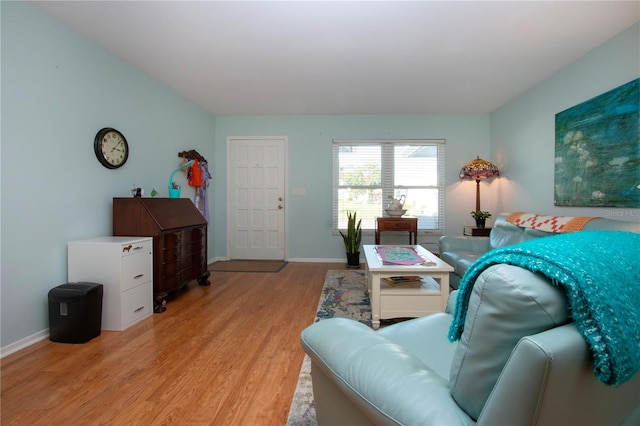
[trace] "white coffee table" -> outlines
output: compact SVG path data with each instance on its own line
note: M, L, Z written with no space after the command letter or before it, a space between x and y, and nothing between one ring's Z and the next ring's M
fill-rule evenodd
M407 266L383 264L376 250L377 245L363 245L366 261L365 272L372 310L372 324L374 329L378 329L381 319L413 317L418 317L445 311L449 292L449 273L455 269L420 245L394 246L395 247L412 247L425 261L432 262L433 266L424 266L420 264ZM422 280L422 285L416 288L392 287L382 282L383 278L397 276L419 276Z

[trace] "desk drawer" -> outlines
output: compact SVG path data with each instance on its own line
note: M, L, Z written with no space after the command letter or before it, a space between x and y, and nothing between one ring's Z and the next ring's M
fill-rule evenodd
M406 222L394 222L396 221L391 222L387 221L382 225L380 230L393 231L409 231L413 229L412 223Z

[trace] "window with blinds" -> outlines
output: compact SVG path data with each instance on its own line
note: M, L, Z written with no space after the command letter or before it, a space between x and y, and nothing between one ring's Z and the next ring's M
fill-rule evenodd
M434 140L333 140L333 147L333 224L334 232L346 228L348 211L356 211L358 219L362 219L362 230L374 230L376 217L382 216L391 198L399 199L402 195L406 196L404 207L407 211L405 216L418 217L418 229L431 231L436 234L444 232L445 185L444 181L445 141L440 139Z

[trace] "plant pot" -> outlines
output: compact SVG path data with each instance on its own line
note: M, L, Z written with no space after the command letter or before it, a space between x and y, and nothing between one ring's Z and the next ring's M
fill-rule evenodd
M485 228L486 220L486 218L476 218L475 220L477 228Z
M346 266L350 268L359 268L360 266L360 252L356 252L358 253L348 253L346 254L347 258L347 264Z

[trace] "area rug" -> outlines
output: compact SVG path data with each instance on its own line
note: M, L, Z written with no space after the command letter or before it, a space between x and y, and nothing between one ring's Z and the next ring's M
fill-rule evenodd
M219 261L209 265L208 270L212 272L270 272L275 273L280 271L286 266L288 262L277 260L230 260L228 261Z
M371 327L371 313L369 296L366 286L364 272L360 271L336 270L329 270L327 274L318 305L315 322L334 317L351 318ZM316 425L316 416L312 389L311 374L311 362L309 357L305 354L298 382L291 405L287 422L287 426L307 426Z

